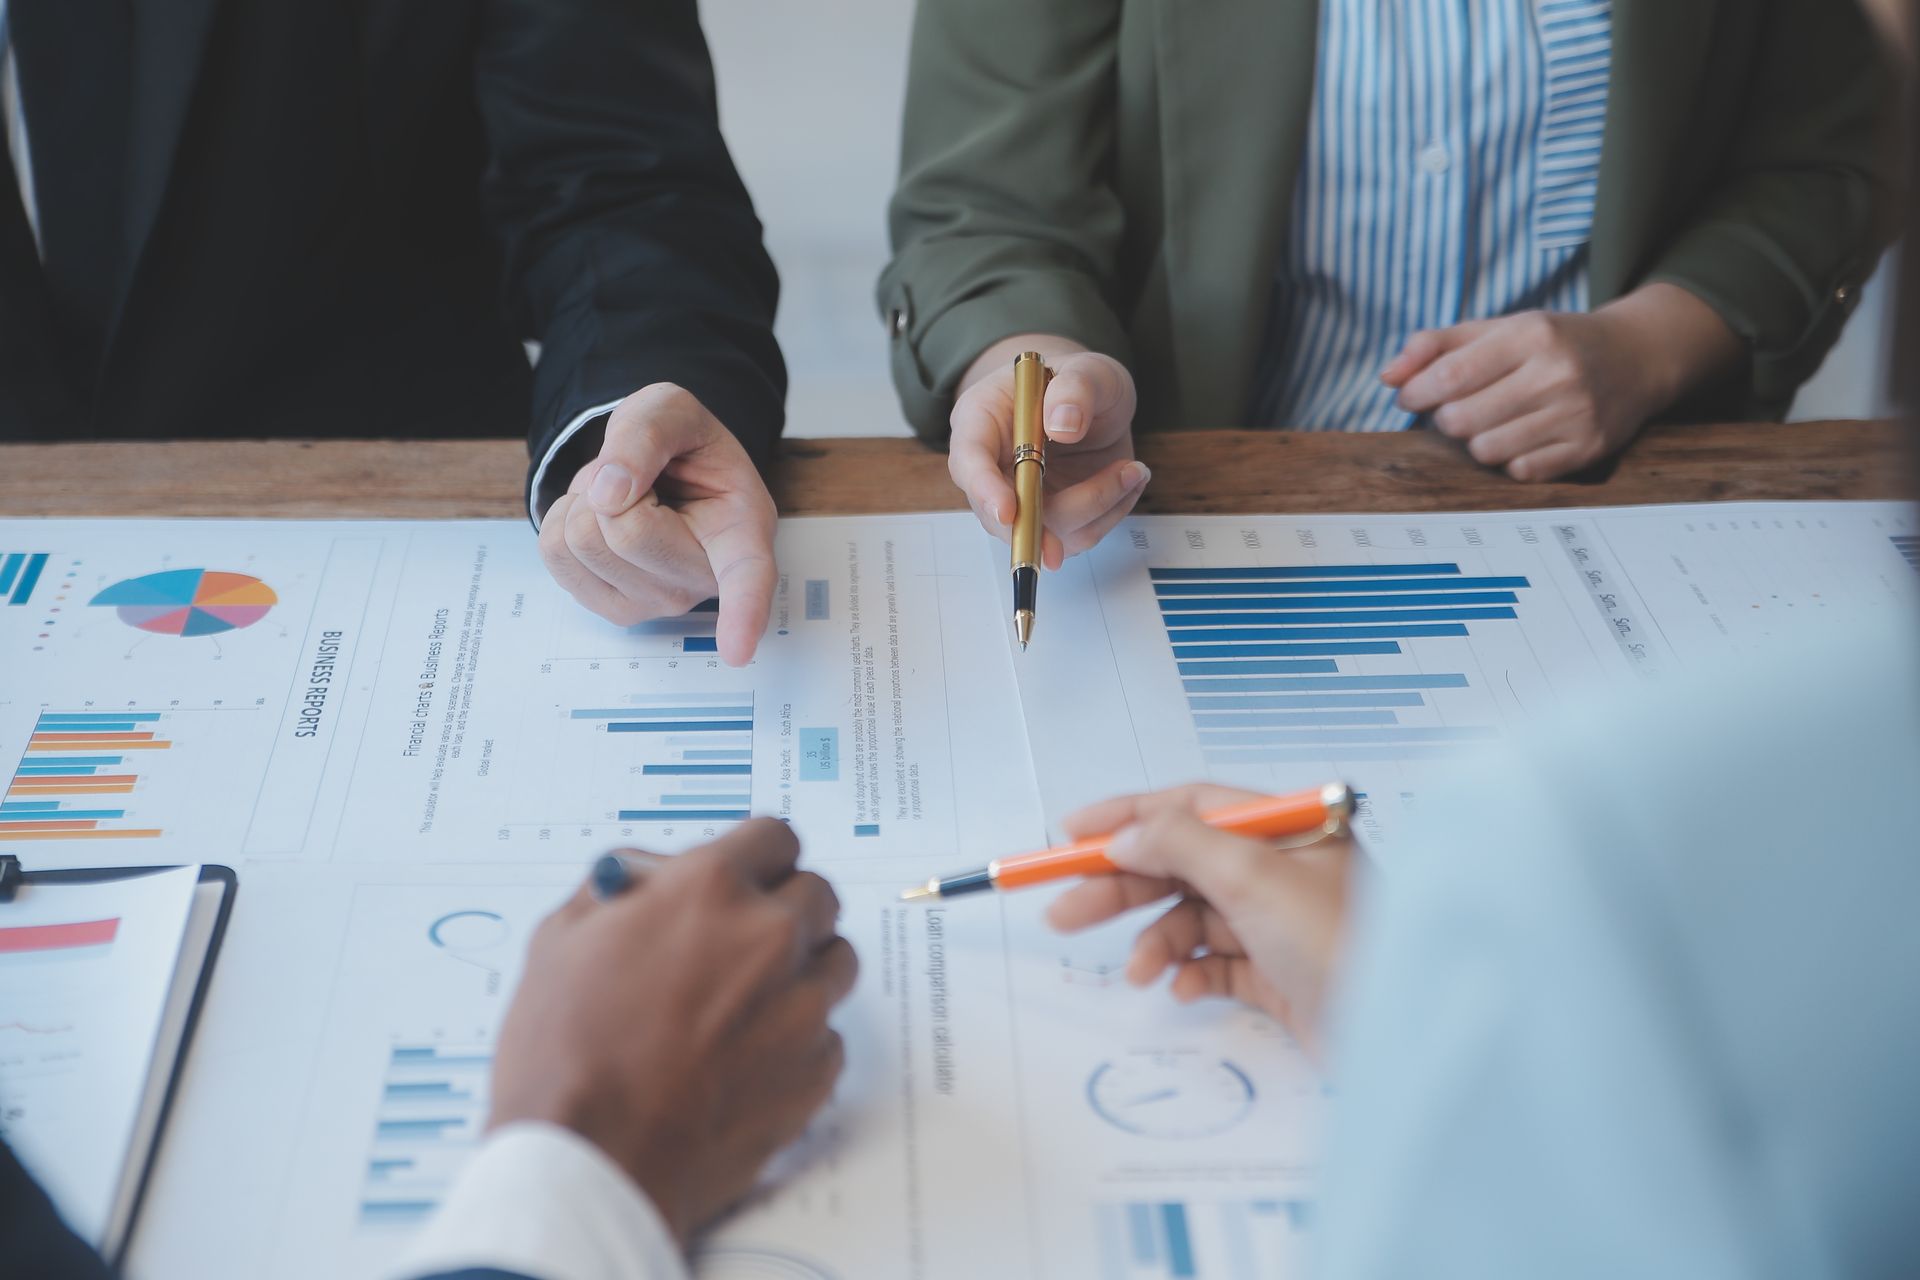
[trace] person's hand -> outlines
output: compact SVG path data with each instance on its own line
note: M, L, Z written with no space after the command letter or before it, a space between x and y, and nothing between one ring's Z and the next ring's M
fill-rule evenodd
M600 455L578 471L566 493L547 512L538 538L542 556L557 582L592 612L622 626L683 614L697 604L718 596L717 647L721 658L734 667L749 662L766 627L778 576L774 558L775 506L767 489L741 444L691 393L670 384L655 384L631 395L610 414Z
M1121 363L1060 338L1029 335L1000 342L976 359L952 411L949 470L985 529L1008 541L1017 506L1012 480L1013 428L1013 361L1020 352L1031 350L1042 354L1055 374L1046 392L1043 422L1047 438L1042 559L1048 569L1058 569L1066 557L1091 549L1133 509L1151 477L1147 467L1134 459L1132 424L1136 403L1133 379Z
M684 1247L694 1234L745 1195L769 1158L797 1137L829 1094L843 1066L844 1046L826 1018L854 984L858 964L849 942L835 935L839 901L825 879L795 869L798 843L785 823L761 819L743 824L709 845L674 858L651 858L630 890L601 902L584 887L539 927L496 1047L489 1127L530 1120L562 1125L590 1140L633 1177Z
M1624 447L1649 420L1739 357L1739 341L1708 305L1676 286L1655 283L1590 314L1531 312L1416 334L1382 374L1382 381L1398 390L1402 410L1429 415L1436 430L1464 442L1473 458L1523 481L1548 481L1588 467Z
M1347 838L1331 838L1281 852L1268 843L1222 832L1204 824L1198 814L1259 798L1251 793L1210 785L1195 785L1157 793L1109 800L1070 815L1063 824L1069 837L1078 839L1115 831L1108 856L1123 872L1090 878L1061 894L1049 907L1048 921L1060 931L1078 931L1171 896L1180 900L1141 931L1124 974L1133 985L1147 986L1173 967L1172 995L1183 1003L1216 996L1233 998L1276 1017L1312 1055L1320 1055L1322 1015L1340 953L1347 917L1352 844Z

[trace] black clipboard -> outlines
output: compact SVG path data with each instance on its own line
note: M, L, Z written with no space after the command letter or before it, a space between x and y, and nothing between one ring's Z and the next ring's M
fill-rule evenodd
M102 1251L116 1271L123 1269L161 1146L210 984L238 888L238 877L230 867L201 863L196 888L218 886L220 890L200 966L168 1070L168 1076L153 1123L153 1131L136 1178L131 1203L117 1240L104 1241ZM180 866L154 866L36 871L22 871L17 882L22 886L107 883L175 870Z

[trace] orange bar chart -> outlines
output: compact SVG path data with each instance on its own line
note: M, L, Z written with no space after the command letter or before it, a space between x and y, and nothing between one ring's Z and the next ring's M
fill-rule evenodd
M108 798L133 795L142 780L137 766L143 757L129 757L126 752L169 750L173 745L158 728L162 712L42 712L0 804L0 843L45 840L156 838L162 830L132 825L124 801Z

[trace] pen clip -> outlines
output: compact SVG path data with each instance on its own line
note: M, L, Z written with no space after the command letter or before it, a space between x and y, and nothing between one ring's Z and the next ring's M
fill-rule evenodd
M1316 830L1296 836L1269 840L1271 847L1283 850L1295 850L1310 847L1329 840L1348 837L1351 833L1350 825L1345 815L1332 815Z

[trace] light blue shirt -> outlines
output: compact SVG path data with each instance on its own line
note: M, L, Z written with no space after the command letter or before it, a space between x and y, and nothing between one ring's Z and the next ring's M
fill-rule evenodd
M1359 925L1336 1061L1340 1092L1320 1221L1321 1279L1787 1280L1920 1276L1920 618L1845 629L1827 645L1713 679L1713 688L1590 710L1483 763L1433 807L1424 835L1373 887Z
M1252 420L1287 427L1360 431L1402 430L1415 424L1378 376L1415 332L1528 310L1583 311L1589 307L1588 260L1612 59L1612 0L1323 0L1314 102L1285 253L1275 291L1271 356L1255 390Z

